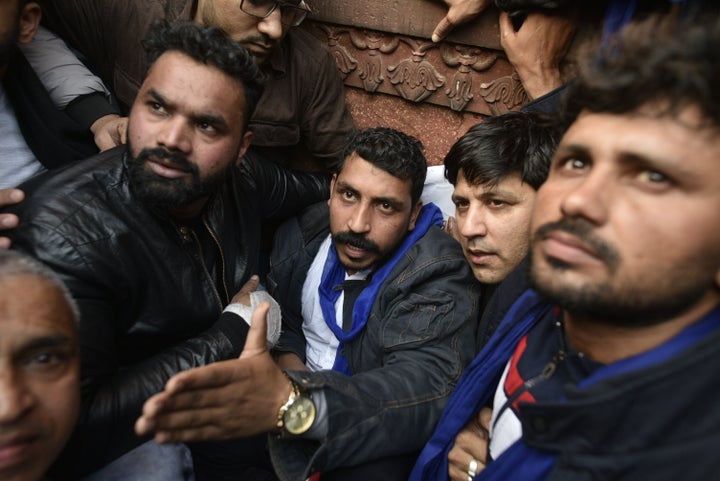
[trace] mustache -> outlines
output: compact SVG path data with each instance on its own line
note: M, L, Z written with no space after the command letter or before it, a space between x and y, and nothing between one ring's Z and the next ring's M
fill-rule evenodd
M380 254L380 247L376 243L359 234L348 231L344 231L332 236L336 242L348 244L356 248Z
M155 148L145 148L141 150L136 159L137 164L141 164L153 158L158 159L163 159L169 161L179 168L195 174L199 173L198 166L188 160L187 156L181 152L171 151L161 147L157 147Z
M263 33L253 34L246 37L242 39L242 42L247 43L255 43L268 46L275 46L276 41L272 39L267 35Z
M538 228L533 235L533 243L543 240L553 231L562 231L573 235L591 248L597 256L609 266L614 267L618 262L620 257L616 249L606 242L594 235L592 225L586 221L581 219L574 219L564 218L556 222L547 223Z

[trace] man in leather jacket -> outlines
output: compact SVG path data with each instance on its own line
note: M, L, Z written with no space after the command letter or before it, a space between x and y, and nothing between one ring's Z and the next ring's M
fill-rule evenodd
M330 174L338 162L346 136L355 129L353 120L345 104L344 87L334 59L310 33L298 27L310 10L303 0L272 1L268 0L66 0L60 2L43 0L44 22L74 47L81 51L103 80L110 86L122 106L131 106L147 67L140 41L150 24L158 18L173 21L194 21L201 25L218 27L249 50L266 76L266 87L249 121L254 134L251 150L267 159L302 170L324 170Z
M261 93L262 77L250 55L216 28L202 28L192 24L166 25L157 24L146 40L152 66L129 115L128 144L35 178L21 186L28 198L20 206L23 223L11 233L14 248L27 252L52 267L66 283L81 310L82 407L78 427L57 469L69 478L96 469L144 442L131 430L145 399L163 388L166 380L182 370L238 356L248 329L246 322L234 316L221 317L222 309L258 269L260 225L264 219L288 216L304 205L327 197L327 179L309 174L296 175L245 155L251 136L246 123Z

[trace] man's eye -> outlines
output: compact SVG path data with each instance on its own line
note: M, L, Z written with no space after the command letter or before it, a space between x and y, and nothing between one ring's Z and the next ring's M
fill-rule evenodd
M215 126L207 122L198 122L197 125L199 129L203 131L208 133L212 133L216 132Z
M568 170L579 170L583 169L587 167L587 162L583 160L576 158L572 157L566 159L561 162L561 167Z
M151 110L162 113L166 111L163 105L157 102L149 102L148 105Z
M455 206L456 209L459 210L467 209L469 207L469 203L467 199L457 198L453 198L452 201Z
M24 364L31 369L50 369L63 363L67 358L66 354L55 352L39 352L41 353L36 353L29 356L25 359Z
M381 202L380 205L380 209L383 211L388 212L392 212L394 209L394 205L389 202Z
M640 173L640 179L645 182L656 184L665 183L669 182L668 177L661 173L656 171L649 170L645 170Z
M33 359L33 361L37 363L46 364L52 362L52 361L57 359L57 356L53 354L49 353L43 353L36 355Z
M491 207L496 208L502 207L507 205L507 202L497 199L492 199L488 201L488 205Z

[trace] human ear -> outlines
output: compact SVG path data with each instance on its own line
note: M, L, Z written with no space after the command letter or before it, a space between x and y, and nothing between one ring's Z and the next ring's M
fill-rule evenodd
M418 200L414 207L413 207L411 212L409 225L408 227L408 231L410 231L414 230L416 223L418 217L423 204L422 200Z
M25 44L31 42L37 33L42 15L41 6L35 2L30 2L24 6L20 13L18 35L18 43Z
M243 158L249 147L251 143L252 137L252 132L248 130L243 135L243 137L236 162L237 167L241 164Z

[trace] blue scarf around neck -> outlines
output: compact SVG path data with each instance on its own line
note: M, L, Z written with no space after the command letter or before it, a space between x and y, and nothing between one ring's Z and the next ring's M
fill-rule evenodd
M442 226L443 218L441 211L434 203L427 203L422 208L414 229L410 231L388 260L373 273L370 281L359 295L354 305L352 313L352 324L349 332L345 332L337 323L335 311L335 304L341 295L341 286L345 278L346 271L344 266L340 263L335 246L331 243L323 270L319 289L320 303L325 322L339 341L333 370L350 375L351 371L346 359L342 354L344 344L354 339L364 328L367 322L372 306L381 286L397 263L418 240L423 237L432 225Z
M489 342L466 369L447 403L435 432L422 451L410 477L410 481L429 481L446 480L448 476L448 455L456 436L473 416L494 394L500 375L520 339L532 329L549 311L553 306L540 298L533 290L527 290L513 305ZM715 309L665 343L646 352L601 367L577 386L582 389L616 376L654 366L675 356L720 328L720 306ZM473 479L488 481L538 481L546 479L556 462L557 453L542 450L527 445L522 438L512 445L496 460L492 462Z

